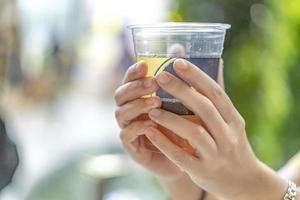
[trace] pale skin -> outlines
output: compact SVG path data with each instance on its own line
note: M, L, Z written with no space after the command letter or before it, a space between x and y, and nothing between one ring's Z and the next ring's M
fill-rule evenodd
M279 173L281 176L293 181L299 186L300 184L300 151L294 156L293 156L283 168L279 170Z
M115 99L117 105L116 114L116 118L121 129L120 137L123 145L126 150L132 158L156 176L167 192L172 200L198 200L202 192L202 191L190 178L187 173L183 172L163 154L151 151L150 151L144 146L145 140L144 132L147 127L155 127L158 125L150 120L143 121L137 119L138 116L149 112L154 108L159 108L161 104L159 97L141 98L145 95L151 94L158 89L158 85L156 79L152 77L145 77L147 73L147 64L143 62L139 62L128 69L125 75L121 86L116 90ZM223 77L222 66L219 74L219 83L223 86ZM206 196L206 200L216 200L217 198L210 194Z
M116 114L121 129L121 137L124 147L135 160L153 173L159 179L170 195L171 199L199 199L201 188L216 196L229 200L241 199L245 200L256 199L282 199L287 187L287 182L279 176L272 170L261 163L254 154L247 140L245 129L245 122L233 105L223 89L199 69L186 61L178 58L174 64L174 68L178 75L188 83L193 89L167 72L163 72L156 78L145 78L147 67L145 63L141 63L129 69L124 80L124 85L118 89L115 96L118 107ZM146 104L147 99L139 98L158 89L158 85L178 99L190 109L204 122L204 126L190 122L178 115L159 109L160 105L159 99L154 97L151 104ZM170 141L165 135L158 130L157 123L171 130L181 137L187 139L197 151L197 155L188 154ZM145 136L164 154L159 154L149 151L144 147ZM138 121L134 120L141 114L148 113L152 121ZM210 194L207 199L217 199Z

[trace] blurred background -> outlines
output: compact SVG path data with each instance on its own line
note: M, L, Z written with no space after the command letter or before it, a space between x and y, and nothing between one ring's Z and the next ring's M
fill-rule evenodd
M157 0L97 0L0 0L0 117L5 121L10 138L17 144L19 155L19 166L11 184L1 192L0 199L9 200L83 200L141 200L165 199L165 194L153 177L130 160L123 151L119 139L119 129L114 119L114 110L113 93L127 67L134 63L132 40L130 33L125 26L131 23L149 23L165 21L202 22L228 22L233 26L227 33L224 53L226 90L247 122L247 129L250 140L259 158L276 169L283 165L288 159L300 149L300 74L297 70L300 65L300 0L294 0Z

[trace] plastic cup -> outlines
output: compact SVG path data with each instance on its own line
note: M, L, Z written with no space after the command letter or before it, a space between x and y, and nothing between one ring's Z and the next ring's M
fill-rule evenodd
M194 64L216 81L217 81L220 61L222 54L226 30L230 28L230 24L212 23L157 23L159 24L145 25L132 25L128 27L132 30L135 53L137 61L144 60L148 65L148 72L147 76L155 76L164 71L168 72L179 78L173 69L173 62L178 58L183 58ZM201 123L201 120L197 117L178 100L160 88L156 93L152 94L160 97L162 102L162 109L175 113L196 123ZM164 127L158 127L165 134L174 142L185 150L190 153L194 153L194 150L187 141L182 139ZM141 119L148 119L148 115L143 115ZM157 149L149 146L150 149L157 151Z

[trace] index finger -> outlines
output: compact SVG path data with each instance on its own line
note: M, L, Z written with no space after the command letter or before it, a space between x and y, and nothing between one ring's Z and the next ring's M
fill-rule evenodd
M130 67L128 69L125 74L123 79L122 84L124 84L128 82L140 79L146 76L148 70L147 65L144 61L140 61Z
M235 121L241 117L238 112L235 108L230 99L225 92L222 87L218 84L206 74L193 64L183 59L177 59L174 63L174 68L177 74L196 90L208 98L215 106L223 118L227 123Z

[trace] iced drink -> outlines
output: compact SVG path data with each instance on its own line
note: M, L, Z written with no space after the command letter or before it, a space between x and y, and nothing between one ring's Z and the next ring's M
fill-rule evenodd
M156 76L163 71L166 71L179 78L173 68L174 61L178 58L183 58L194 64L216 81L218 76L219 64L223 49L223 45L226 31L231 26L227 24L205 23L161 23L163 24L145 25L133 25L129 27L132 31L133 35L135 51L137 61L144 60L148 65L148 72L147 76ZM162 102L162 109L175 113L196 123L201 123L201 119L188 109L178 100L160 88L156 93L152 94L160 97ZM189 145L187 141L182 139L164 127L158 127L170 139L185 150L190 153L194 152L193 148ZM150 145L148 145L150 150L158 151ZM147 119L148 115L144 115L139 118Z

